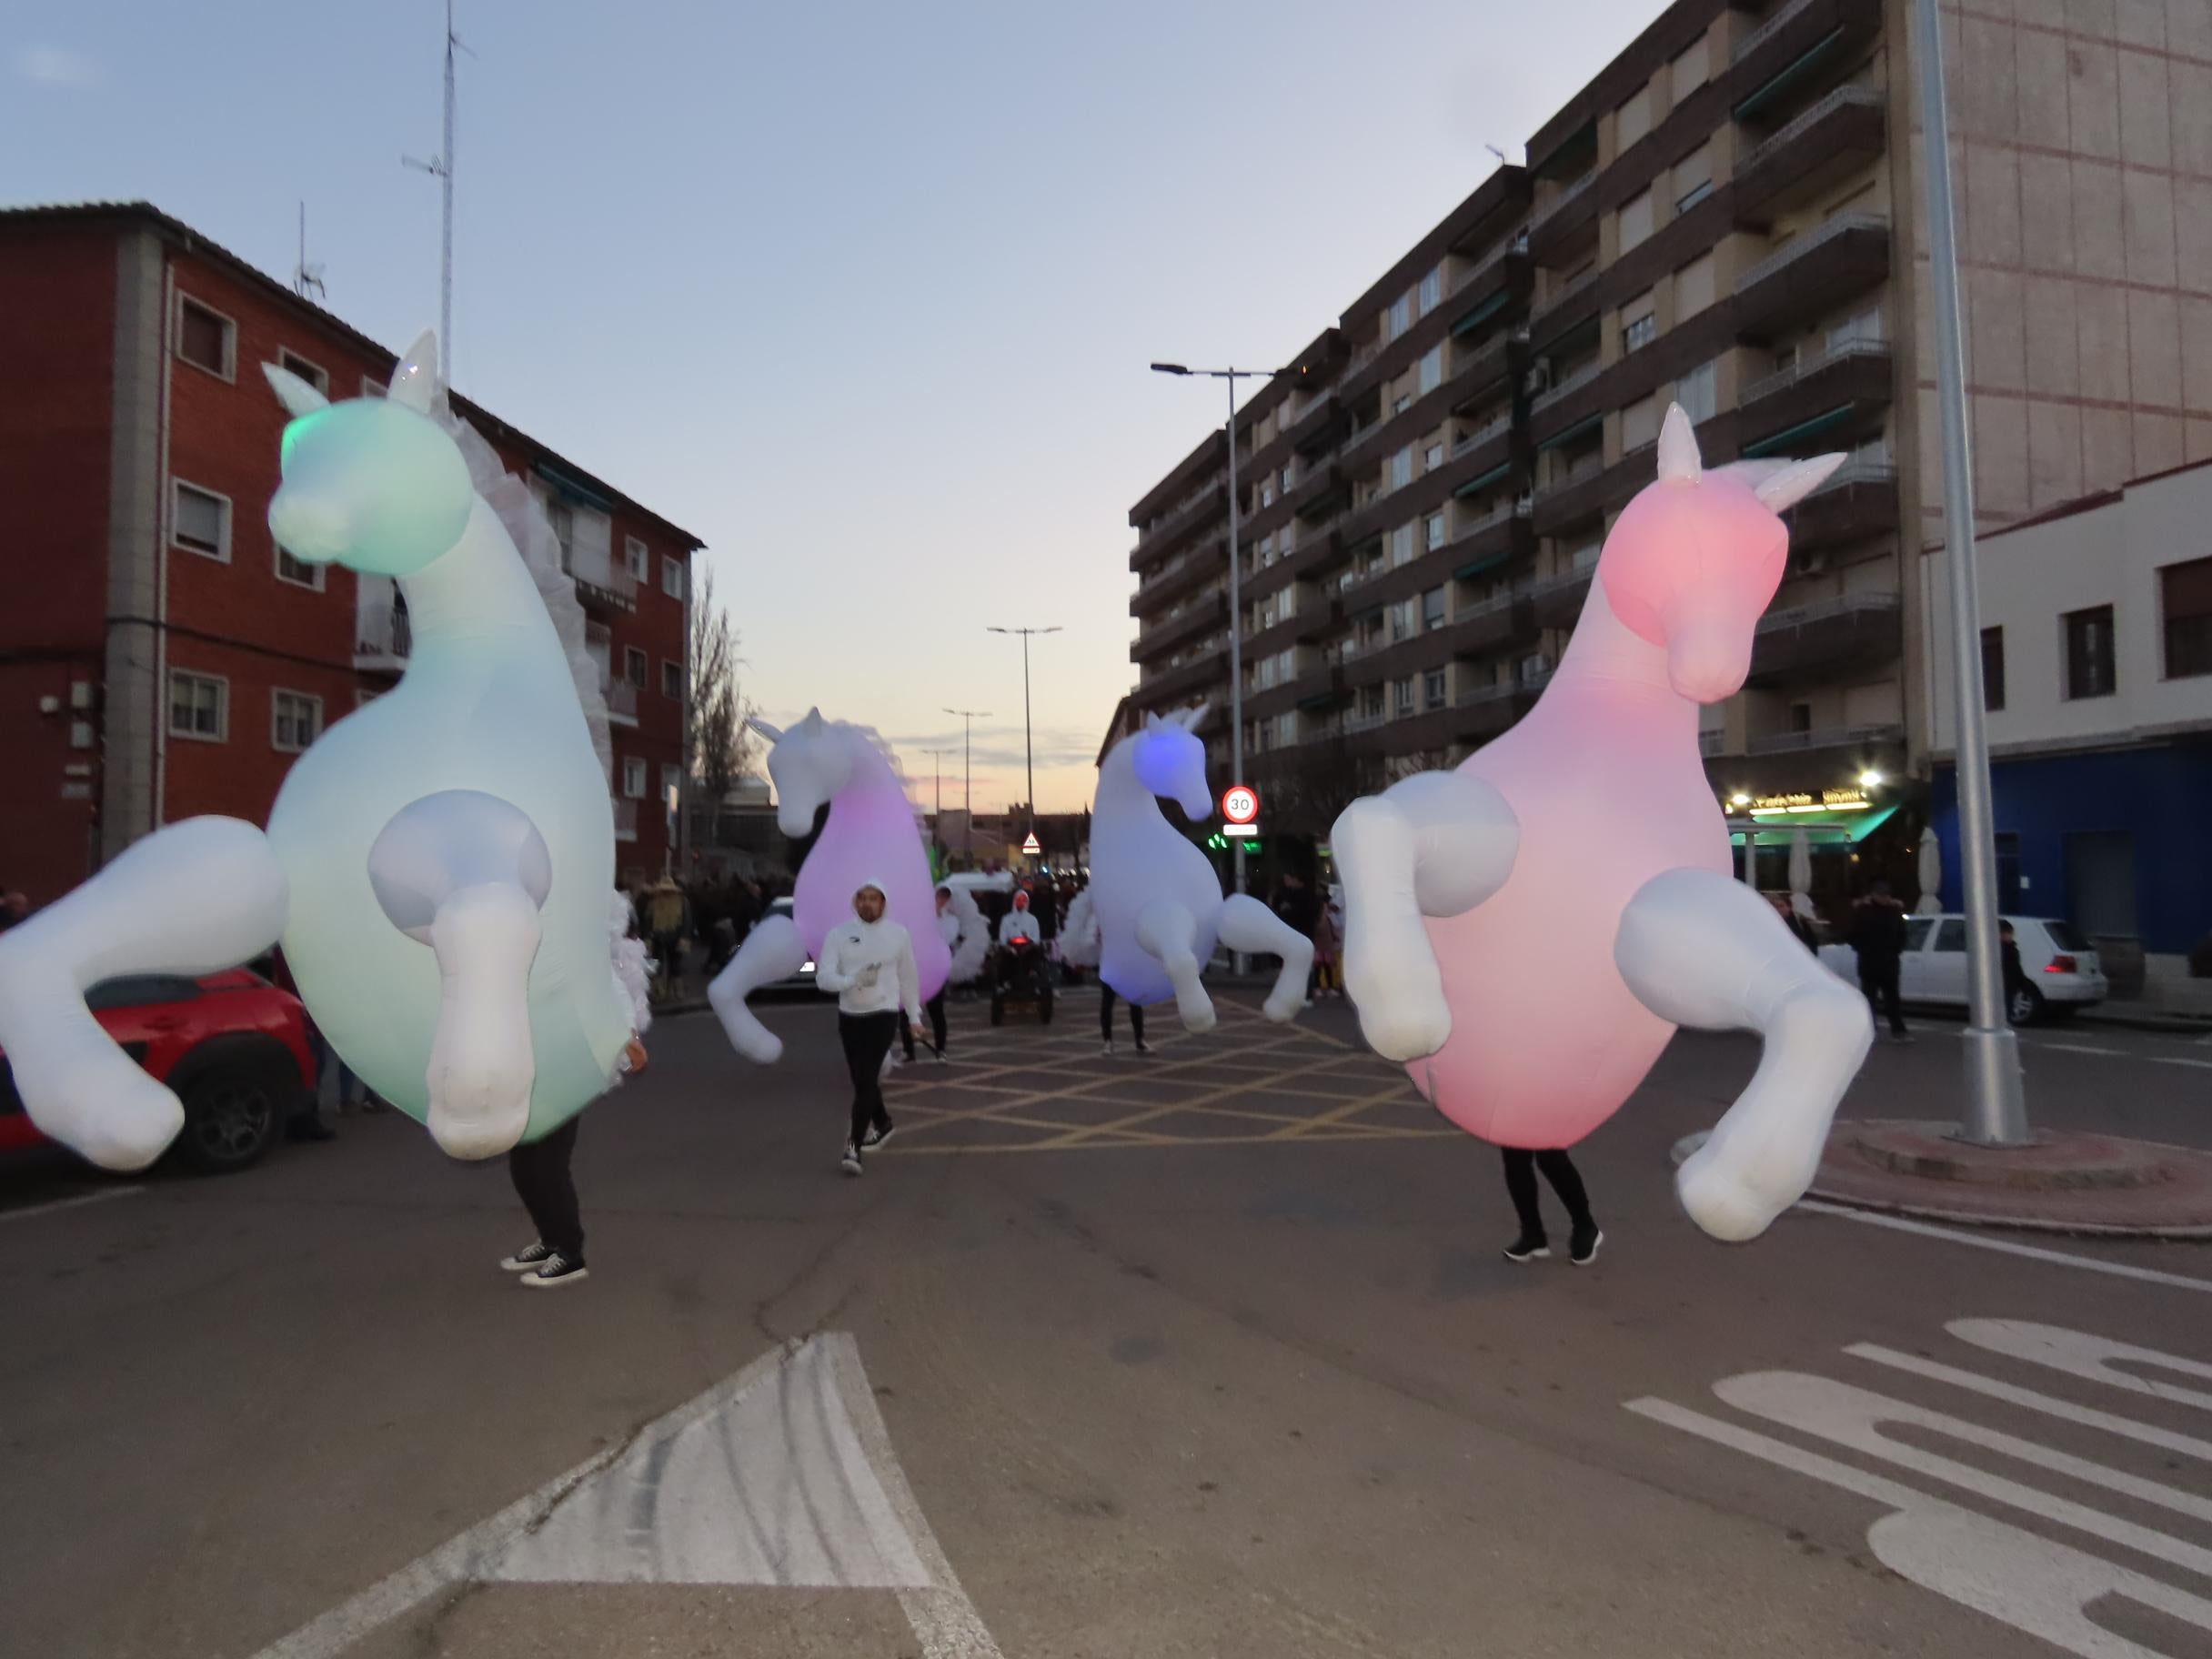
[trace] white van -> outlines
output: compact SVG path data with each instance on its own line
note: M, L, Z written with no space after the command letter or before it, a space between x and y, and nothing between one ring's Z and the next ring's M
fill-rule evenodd
M2012 1023L2024 1026L2096 1006L2106 997L2108 986L2096 955L2068 923L2060 920L2009 916L2003 919L2014 928L2026 984L2012 993L2007 1011ZM1965 1010L1969 1000L1965 917L1959 913L1907 916L1905 947L1901 960L1900 995L1904 1003ZM1856 984L1856 955L1847 943L1824 946L1819 952L1821 961L1848 983Z

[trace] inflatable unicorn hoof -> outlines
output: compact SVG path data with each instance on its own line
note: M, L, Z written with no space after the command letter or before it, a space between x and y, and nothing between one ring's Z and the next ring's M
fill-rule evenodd
M1684 1212L1702 1231L1723 1242L1745 1242L1763 1234L1776 1217L1795 1201L1796 1193L1772 1194L1762 1190L1742 1171L1718 1160L1710 1142L1683 1163L1676 1174L1676 1193Z
M1378 1055L1403 1064L1433 1055L1444 1048L1453 1029L1450 1011L1440 985L1428 996L1401 994L1396 1000L1359 1000L1360 990L1351 991L1359 1010L1362 1035Z

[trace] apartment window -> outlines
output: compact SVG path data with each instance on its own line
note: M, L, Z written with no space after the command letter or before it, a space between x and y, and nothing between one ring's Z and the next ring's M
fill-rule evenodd
M648 679L649 663L648 653L642 648L626 647L624 679L632 685L643 686Z
M1414 525L1408 523L1395 528L1392 533L1390 568L1399 568L1411 562L1414 556Z
M2212 674L2212 557L2163 567L2159 571L2166 678L2177 679Z
M1410 715L1414 710L1414 681L1409 677L1393 682L1394 712L1399 716Z
M1397 298L1388 312L1386 322L1386 339L1395 340L1410 327L1413 318L1412 308L1413 295L1410 292Z
M1440 441L1429 445L1424 451L1423 465L1424 472L1435 470L1443 465L1444 455L1444 445Z
M1712 306L1715 297L1715 265L1714 252L1708 252L1674 272L1674 317L1677 324Z
M1624 255L1650 238L1654 229L1652 196L1649 187L1623 204L1619 211L1619 246Z
M2113 608L2108 605L2070 613L2062 618L2065 642L2066 676L2065 695L2068 701L2112 695L2116 688L2113 635Z
M574 536L574 508L566 499L548 496L541 502L550 528L560 548L562 570L570 572Z
M206 305L180 294L176 342L177 355L185 360L226 380L234 377L236 330L233 321Z
M1275 484L1272 475L1262 480L1260 488L1260 506L1264 508L1272 505L1275 498Z
M220 678L174 670L169 675L169 730L172 735L216 742L227 740L227 681Z
M1659 425L1659 415L1656 396L1649 395L1623 409L1621 442L1624 453L1630 453L1656 440Z
M1392 461L1391 487L1394 489L1405 488L1411 483L1413 476L1413 448L1408 445L1394 455Z
M1431 347L1419 361L1418 392L1423 395L1434 390L1442 383L1443 347L1441 343Z
M1991 711L2001 710L2006 707L2006 686L2003 628L1998 626L1981 629L1980 645L1985 709Z
M172 540L176 546L227 563L230 557L230 503L226 498L177 479L175 483Z
M682 561L675 558L663 556L661 584L665 594L679 598L685 598L685 568Z
M1277 560L1277 549L1274 537L1271 535L1262 538L1259 545L1259 558L1261 566L1264 568L1272 566Z
M646 759L631 756L623 760L623 794L627 799L641 799L646 796L648 782L648 770Z
M685 694L682 664L677 661L664 659L661 664L661 688L663 696L673 700L681 700Z
M1703 35L1671 62L1669 77L1672 99L1678 105L1693 91L1707 83L1710 78L1710 55L1707 37Z
M1675 384L1675 398L1693 423L1701 423L1713 417L1717 408L1717 360L1708 362L1689 372Z
M298 560L279 545L276 549L276 574L279 580L317 591L324 590L326 566Z
M298 753L307 749L320 733L322 722L322 701L318 697L277 689L272 692L272 747L279 752Z
M1362 689L1362 713L1364 718L1378 719L1383 715L1384 699L1383 689L1379 685L1370 685Z
M1652 100L1649 84L1616 108L1615 114L1616 134L1616 156L1624 153L1650 132L1652 125Z
M1445 539L1445 516L1441 512L1429 516L1425 523L1426 548L1432 550L1443 547Z
M1686 213L1713 192L1712 144L1708 141L1675 165L1672 174L1676 214Z
M1440 266L1432 270L1423 277L1418 288L1418 308L1421 315L1425 316L1440 303L1443 296L1443 270Z
M1392 409L1393 415L1402 414L1412 406L1413 398L1412 394L1400 394L1393 400Z
M665 810L672 796L680 798L682 777L681 769L678 765L663 763L660 772L660 803Z
M1811 703L1798 702L1788 705L1788 731L1795 734L1809 733L1813 729L1813 711Z
M1294 481L1296 475L1293 466L1287 464L1280 471L1280 488L1286 494Z
M1647 291L1623 305L1623 353L1631 353L1650 344L1657 333L1654 295Z
M1423 706L1432 710L1443 707L1446 700L1446 675L1443 669L1433 669L1425 672L1423 679Z
M278 366L327 396L328 388L328 377L327 371L310 360L287 348L280 348L278 355Z
M632 578L640 582L649 581L649 550L643 541L633 537L625 537L625 568Z
M1831 353L1841 351L1855 344L1879 344L1884 338L1882 317L1877 307L1855 314L1829 327L1826 336L1826 348Z

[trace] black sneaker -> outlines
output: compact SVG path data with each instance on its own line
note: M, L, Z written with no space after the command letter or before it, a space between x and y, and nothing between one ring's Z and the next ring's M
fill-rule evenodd
M1519 1263L1549 1257L1551 1253L1545 1238L1540 1235L1533 1236L1523 1234L1504 1249L1503 1255L1508 1261Z
M1604 1233L1594 1222L1584 1227L1577 1227L1572 1234L1570 1245L1570 1257L1574 1265L1580 1266L1587 1265L1594 1262L1604 1241Z
M895 1131L895 1126L888 1118L880 1125L871 1125L865 1133L860 1144L862 1151L874 1150L888 1141Z
M499 1265L503 1270L512 1272L526 1272L541 1266L554 1254L552 1248L541 1241L536 1241L500 1262Z
M856 1177L864 1173L860 1150L857 1144L850 1141L846 1144L841 1161L841 1167L847 1175Z
M1135 1051L1141 1055L1153 1053L1152 1046L1143 1039L1137 1039L1134 1044Z
M588 1269L581 1259L571 1259L556 1251L548 1252L541 1267L520 1280L527 1288L553 1288L581 1281L588 1276Z

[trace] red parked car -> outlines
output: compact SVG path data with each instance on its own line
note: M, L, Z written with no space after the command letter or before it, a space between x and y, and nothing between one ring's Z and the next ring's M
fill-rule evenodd
M131 975L98 982L86 992L86 1003L107 1033L146 1071L178 1093L186 1121L171 1151L194 1167L212 1173L243 1169L256 1161L283 1132L304 1094L315 1085L315 1063L304 1007L297 999L246 970L237 969L194 979L173 975ZM4 1053L0 1055L0 1152L46 1142L25 1112Z

